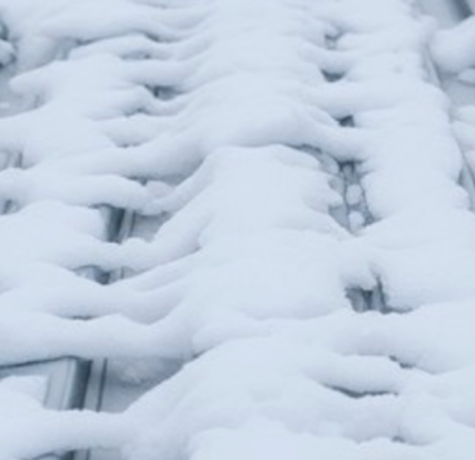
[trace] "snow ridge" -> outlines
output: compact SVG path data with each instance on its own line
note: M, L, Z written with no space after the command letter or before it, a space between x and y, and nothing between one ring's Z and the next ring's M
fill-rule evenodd
M11 87L35 108L0 121L1 151L21 154L21 167L0 171L0 191L15 207L0 218L1 286L0 361L4 366L64 356L183 362L181 370L119 414L48 410L41 405L45 384L38 378L8 378L0 381L0 458L30 458L59 450L119 448L128 459L199 460L250 458L428 459L469 458L474 449L471 385L474 354L470 326L475 285L472 274L474 221L466 191L458 184L463 160L451 130L446 98L430 83L424 58L432 26L416 15L410 0L256 0L142 1L122 0L11 2L0 0L0 13L10 32L20 73ZM110 215L120 209L167 219L151 241L130 237L122 243L108 241ZM386 311L361 311L351 302L351 290L372 292L382 285ZM108 284L81 275L85 269L103 272L131 271L133 275ZM355 213L346 229L337 217L342 206L356 210L364 199L371 220ZM351 188L341 189L345 166L351 164L358 181Z

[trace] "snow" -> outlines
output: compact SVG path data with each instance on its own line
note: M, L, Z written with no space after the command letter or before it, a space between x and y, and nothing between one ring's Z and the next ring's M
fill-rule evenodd
M125 359L132 377L145 363L176 360L184 367L119 413L46 409L43 404L46 384L42 376L8 377L0 380L0 459L36 457L63 449L116 448L132 460L191 458L201 460L252 458L431 459L473 459L473 365L475 358L471 329L475 291L473 273L475 221L466 191L458 182L465 163L459 145L475 150L471 110L460 111L457 129L459 144L452 131L449 101L431 81L425 53L435 25L416 14L413 2L402 0L237 0L188 2L109 0L76 2L61 0L0 2L0 11L18 74L10 83L27 110L0 120L0 150L20 156L20 165L0 171L0 194L13 205L0 219L0 366L65 357ZM470 42L470 21L453 31L440 31L432 41L434 57L450 72L459 72L472 65L465 52L451 53ZM108 241L116 208L164 221L150 241L135 235L122 242ZM381 283L388 313L354 311L350 291L374 292ZM341 163L354 164L362 183L342 186ZM349 229L338 224L334 210L348 206ZM129 274L102 285L94 273ZM358 208L364 199L371 215L371 226Z
M447 72L458 74L467 69L474 66L475 62L473 56L472 50L475 39L474 26L474 17L469 17L458 25L449 29L445 29L438 31L432 43L431 53L439 66Z

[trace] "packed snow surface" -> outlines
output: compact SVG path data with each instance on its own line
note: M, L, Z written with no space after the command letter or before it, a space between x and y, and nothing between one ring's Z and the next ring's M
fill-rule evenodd
M6 158L19 158L13 167L0 170L0 253L0 368L61 357L122 359L152 367L170 359L184 364L175 374L119 413L47 409L44 404L48 383L43 376L8 376L0 380L0 460L37 457L53 452L78 449L115 448L130 460L300 459L335 458L342 460L472 460L475 453L475 349L472 326L475 316L475 220L466 190L458 183L465 162L460 149L475 151L474 110L460 111L455 138L448 99L430 78L427 49L447 72L460 73L475 63L469 52L474 36L471 19L453 30L434 33L433 22L420 16L413 0L42 0L0 0L0 17L6 31L0 45L0 63L16 70L9 86L22 101L20 113L0 119L0 151ZM110 233L117 208L164 221L152 239L132 237L116 242ZM352 294L373 295L382 288L384 311L358 311ZM344 164L354 165L361 183L341 187ZM365 202L372 222L352 210L345 227L336 215ZM103 273L127 273L108 285L99 281Z

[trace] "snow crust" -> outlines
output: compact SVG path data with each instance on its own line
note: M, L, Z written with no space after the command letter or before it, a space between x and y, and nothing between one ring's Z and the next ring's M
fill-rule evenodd
M466 192L459 183L463 160L452 130L447 99L429 80L425 53L432 25L416 15L412 0L202 0L198 1L68 0L0 0L0 16L7 26L10 52L20 73L10 84L29 109L0 121L0 152L21 157L20 166L0 171L0 191L7 212L0 217L0 364L9 365L59 357L183 360L184 368L119 414L49 410L42 405L45 383L37 377L0 379L0 460L35 457L63 449L117 447L132 460L189 458L194 460L274 458L402 459L474 459L473 389L475 353L471 329L475 291L473 272L475 222ZM131 237L121 244L108 241L108 221L115 207L167 219L151 241ZM353 232L335 220L333 211L345 202L356 204L365 197L374 222ZM389 313L353 311L350 291L372 291L381 283ZM333 184L343 162L355 162L362 175L361 188L353 187L344 194ZM104 286L88 274L92 271L114 272L125 269L133 275ZM437 38L434 46L449 71L458 71L472 63L449 61Z

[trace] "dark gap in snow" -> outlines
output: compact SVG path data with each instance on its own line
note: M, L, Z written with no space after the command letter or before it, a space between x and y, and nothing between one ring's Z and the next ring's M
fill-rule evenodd
M468 13L466 17L468 17L474 13L475 13L475 1L473 0L458 0L458 3L460 3L459 8L462 10L460 11L466 12L468 9Z
M328 83L333 83L338 81L342 79L343 77L343 75L339 73L330 72L323 70L322 73L325 79Z
M10 35L10 31L5 23L0 22L0 118L7 117L17 114L23 111L24 107L24 99L18 94L12 91L10 85L10 81L18 74L17 65L17 45Z
M417 441L401 434L398 434L390 438L390 441L396 444L403 444L406 446L417 447L421 447L426 446L429 444L427 442L423 442Z
M366 202L364 191L360 183L360 176L356 162L349 161L344 163L338 162L329 154L311 146L304 145L297 148L317 159L322 168L330 177L330 185L342 198L342 204L331 208L329 211L333 219L350 232L355 233L366 226L374 222ZM359 288L351 288L347 290L347 296L356 312L375 311L388 314L392 310L387 307L384 293L381 282L378 280L374 289L366 290ZM345 123L352 124L352 119L348 118Z
M324 385L328 388L332 390L340 393L344 395L353 399L359 399L375 397L386 397L391 396L393 397L399 395L395 392L386 390L378 390L380 391L372 390L364 390L366 391L356 390L352 389L341 386L333 385Z
M132 107L131 106L129 110L124 110L121 115L125 117L126 118L130 118L136 115L145 115L149 116L154 114L150 112L149 108L145 107L147 106L142 104L136 104L138 105Z
M464 163L458 181L459 185L464 188L467 193L469 199L470 205L470 209L475 212L475 177L473 172L466 163Z
M415 440L409 439L409 437L399 434L390 438L390 441L396 444L403 444L407 446L420 447L426 446L429 444L421 442L416 442Z
M327 35L325 38L325 48L328 50L333 51L337 49L338 42L342 35L341 33L335 33L335 35ZM340 72L331 71L322 69L322 73L326 81L330 83L336 82L344 78L345 74Z
M339 40L342 36L341 32L330 35L327 34L325 37L325 48L329 50L333 50L337 49L337 45Z
M62 46L57 49L56 54L51 60L52 61L65 61L69 59L69 54L70 56L71 51L77 47L77 40L75 39L69 39L63 38L61 41L61 45Z
M0 165L0 170L12 168L22 168L22 155L18 152L9 152L5 155L4 159ZM12 214L18 210L18 204L10 199L4 199L0 195L0 213L4 215L7 214Z
M149 91L153 96L155 98L161 101L170 101L176 97L181 93L177 90L175 86L148 85L142 86Z
M42 402L46 408L54 410L80 409L83 405L90 369L88 361L75 358L66 357L47 360L31 362L14 365L0 366L0 379L14 376L18 377L35 376L40 376L47 379Z
M99 210L103 216L104 221L106 224L105 229L104 240L113 243L119 243L128 237L128 233L130 230L129 215L133 215L135 213L123 209L115 208L108 206L101 206ZM111 273L102 269L97 266L91 265L89 266L84 266L77 269L79 275L90 278L100 284L110 284Z
M106 239L111 242L120 242L126 237L125 233L127 230L127 226L125 223L127 219L127 211L123 209L112 209L112 208L108 211L109 217L109 226L108 224Z
M356 312L361 313L369 310L370 300L371 291L364 290L360 288L348 288L346 294L351 303L352 307Z
M403 437L402 437L399 435L394 437L391 440L392 442L406 444L406 442Z
M344 193L343 195L347 212L348 220L348 229L353 232L356 232L368 225L372 224L374 220L368 208L363 187L361 185L361 175L359 172L359 168L357 163L353 161L348 161L340 164L340 174L345 185Z
M0 22L0 71L3 72L9 68L11 68L16 59L16 46L10 35L10 30L4 22Z
M170 101L174 99L180 95L181 93L176 88L172 87L160 87L157 93L156 97L162 101Z
M448 17L455 15L458 21L460 22L471 16L475 9L474 1L470 0L454 0L450 1L444 0L419 0L419 4L425 13L437 17L441 16Z
M350 115L342 118L338 120L341 127L354 128L355 126L353 116Z
M10 33L10 32L5 22L1 22L0 20L0 39L5 41L9 41Z
M394 354L387 354L376 353L372 354L366 354L363 356L372 356L385 357L402 369L402 370L407 371L415 371L419 373L423 373L429 375L438 375L435 371L422 366L416 362L410 362L403 358Z
M164 44L170 44L177 43L181 41L187 37L172 36L166 37L159 33L157 35L153 34L149 31L140 31L146 38L154 42Z
M159 98L160 90L161 92L161 87L156 85L143 85L144 88L155 98Z
M115 358L104 360L96 360L93 365L90 382L84 404L84 409L110 413L124 410L140 396L144 393L174 376L184 365L184 360L171 360L155 359L144 360Z
M340 173L344 187L342 194L346 219L347 223L346 227L350 232L356 233L375 222L369 209L366 198L364 189L361 183L360 165L355 161L339 162ZM355 311L359 312L370 311L377 311L381 313L389 313L391 310L387 305L382 284L379 278L375 287L371 290L366 290L359 288L352 288L347 291L347 295ZM351 128L356 127L352 115L339 120L340 126Z
M377 278L377 283L375 288L371 291L370 298L370 305L372 311L377 311L383 314L387 314L392 313L392 308L388 305L384 291L381 281Z
M144 85L143 88L148 91L153 98L157 101L166 102L170 102L180 95L180 93L175 87L169 86L171 87L156 86ZM153 108L146 103L138 102L138 100L136 105L130 107L129 110L123 112L122 116L126 118L131 118L138 115L157 116ZM128 144L121 147L131 147L135 146L135 144Z
M396 364L402 369L407 370L411 370L415 368L416 367L412 364L404 361L400 359L400 358L393 355L387 355L388 359L389 359Z
M351 288L347 289L347 296L351 303L354 310L359 313L363 313L369 311L375 311L385 315L393 312L387 305L383 289L379 279L377 285L371 290L367 290L360 288Z
M310 155L318 161L322 170L330 176L329 183L333 190L335 190L342 198L343 205L339 206L335 206L329 209L329 213L336 222L343 227L349 229L348 225L347 210L344 201L345 186L343 177L341 176L339 163L330 155L312 146L305 145L295 148Z
M343 196L345 204L348 222L347 227L351 232L355 232L366 226L371 224L375 221L368 208L365 195L364 190L361 184L361 174L359 170L359 164L355 161L339 162L340 175L343 179L344 187ZM353 116L348 116L339 120L340 126L351 128L355 127Z
M43 455L35 460L71 460L75 457L73 452L68 451L66 452L54 452L47 454Z

